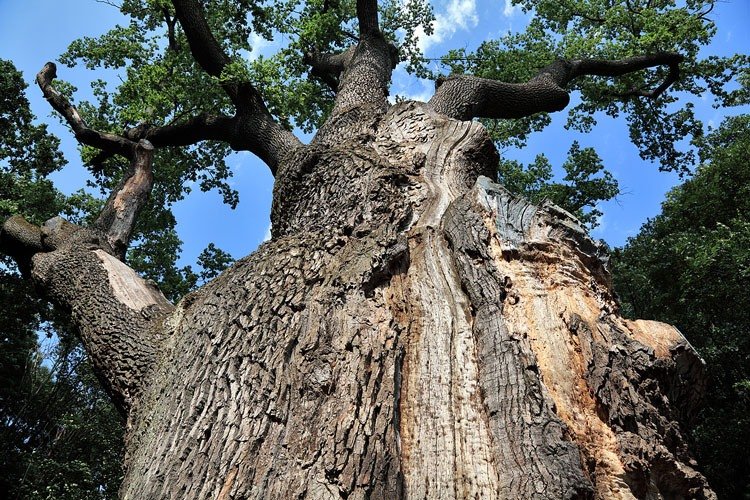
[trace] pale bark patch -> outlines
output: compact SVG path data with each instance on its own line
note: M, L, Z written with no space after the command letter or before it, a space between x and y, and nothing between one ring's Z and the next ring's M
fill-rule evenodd
M659 358L671 358L670 349L678 345L687 342L682 335L674 326L656 321L639 319L634 321L628 320L624 320L625 325L636 339L640 342L653 348L655 356Z
M159 291L122 262L113 256L101 250L95 250L94 252L102 263L107 273L110 286L116 299L127 307L136 311L140 311L148 307L155 305L163 305L166 300Z

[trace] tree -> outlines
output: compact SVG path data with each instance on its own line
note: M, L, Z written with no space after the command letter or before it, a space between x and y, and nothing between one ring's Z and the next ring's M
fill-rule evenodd
M107 396L96 381L79 341L67 326L67 320L56 311L20 276L12 261L3 255L0 260L0 345L0 443L3 453L0 464L0 496L7 498L41 498L74 499L114 497L122 478L122 423ZM40 223L60 213L75 214L85 198L78 196L66 198L45 177L64 163L56 138L48 133L45 126L34 125L28 102L23 94L24 84L21 75L9 61L0 60L0 217L4 219L20 212L31 221ZM60 340L51 352L43 351L36 338L41 334Z
M414 34L429 30L430 8L421 2L297 2L268 6L246 2L178 0L171 2L126 0L121 7L134 21L96 40L84 39L70 48L66 59L127 68L127 81L112 95L98 82L99 105L73 106L51 62L36 77L43 94L76 134L100 186L112 190L97 217L82 226L55 216L39 227L16 215L3 225L2 246L37 287L69 314L104 385L127 422L124 497L467 497L714 497L687 450L682 433L696 411L702 379L700 359L676 329L660 323L621 319L599 251L572 215L548 202L537 207L492 182L499 160L491 136L472 118L536 120L537 113L560 111L569 104L569 87L580 89L592 108L615 112L620 98L643 131L644 153L669 160L679 156L668 143L698 129L687 112L669 113L670 87L699 92L696 76L703 77L718 95L727 79L728 60L696 61L697 48L711 30L704 4L690 1L684 8L644 7L628 1L611 12L577 12L562 20L547 1L529 2L546 21L531 27L542 35L574 24L607 32L610 15L632 21L625 38L641 40L615 51L607 44L575 44L537 54L542 65L516 82L456 73L438 79L435 94L427 103L388 103L387 89L393 67L404 57L421 72ZM229 149L252 151L275 173L272 240L176 305L124 263L142 211L162 209L181 194L183 179L200 179L234 202L222 158ZM271 28L295 35L278 57L247 67L240 59L251 29L270 37ZM289 130L291 124L318 129L313 140L304 146ZM162 28L164 44L151 39ZM681 29L689 20L696 33ZM661 29L669 19L676 30Z
M750 144L750 116L742 115L728 119L701 142L702 165L693 178L669 193L661 214L644 225L640 233L614 255L615 286L628 316L641 316L674 323L691 341L707 362L708 388L705 407L692 434L696 442L698 460L706 466L706 475L721 498L742 498L750 494L750 465L746 452L750 435L750 336L750 305L746 291L748 273L750 269L750 228L748 196L750 177L746 163L746 152Z

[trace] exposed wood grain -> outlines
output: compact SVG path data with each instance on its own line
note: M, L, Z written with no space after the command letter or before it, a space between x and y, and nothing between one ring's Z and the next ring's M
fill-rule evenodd
M482 176L492 174L498 159L489 137L479 124L448 119L422 104L402 103L387 110L363 107L336 117L345 127L323 129L311 145L290 153L278 171L272 215L274 238L173 309L158 293L105 251L106 237L53 219L41 232L41 250L33 259L33 276L60 303L68 305L101 374L128 414L126 474L120 496L131 499L192 498L603 498L715 498L687 452L682 426L694 416L702 387L700 359L675 328L651 322L628 322L619 318L601 248L589 239L573 217L552 204L535 207Z

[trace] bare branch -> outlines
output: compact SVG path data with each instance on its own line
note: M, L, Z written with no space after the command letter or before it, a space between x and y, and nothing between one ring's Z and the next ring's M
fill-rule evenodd
M72 129L77 140L84 144L131 158L135 145L132 141L117 135L102 132L89 128L76 109L65 97L52 86L52 82L56 77L56 65L49 61L37 75L36 80L45 97L52 107L61 114Z
M662 52L657 54L636 56L619 60L584 59L571 62L572 68L572 73L567 83L574 78L585 75L590 75L614 77L653 67L667 65L670 70L670 74L676 75L674 81L679 77L679 64L685 59L682 55L671 52Z
M154 151L154 147L149 141L142 139L137 143L131 164L131 168L118 187L112 193L95 223L96 227L105 233L109 244L114 250L119 258L123 261L135 224L137 215L145 204L153 186L153 175L152 166Z
M436 93L428 103L437 111L458 119L467 120L475 117L496 118L519 118L540 112L553 112L563 110L569 102L567 85L576 78L589 75L615 77L653 67L666 65L670 68L667 77L661 85L652 91L635 89L623 95L636 95L651 98L657 97L679 79L679 63L684 59L681 55L674 53L660 53L651 55L639 56L618 60L585 59L572 61L558 60L544 68L533 78L526 83L514 84L499 82L494 80L462 75L439 80Z

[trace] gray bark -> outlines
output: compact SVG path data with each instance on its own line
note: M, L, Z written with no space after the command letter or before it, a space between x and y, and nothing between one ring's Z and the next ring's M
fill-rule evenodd
M573 217L553 205L533 206L485 178L494 171L498 156L482 125L451 119L420 103L401 103L385 112L371 105L333 119L349 125L324 127L310 146L291 151L278 166L273 209L274 238L173 308L150 286L101 249L105 242L82 230L47 229L40 244L32 234L30 247L44 246L32 261L32 276L55 300L70 309L97 367L128 417L126 475L121 491L122 498L715 498L687 451L683 434L700 397L702 362L677 330L665 324L621 319L599 248L588 238Z
M312 71L338 91L330 118L307 147L275 121L250 82L220 82L237 111L232 117L207 113L164 127L137 126L118 136L90 129L72 105L51 86L56 67L49 63L38 75L39 85L54 108L62 114L82 143L101 148L100 162L115 153L131 159L131 167L92 228L79 228L55 218L39 229L14 216L0 230L0 245L52 300L69 311L100 377L127 421L125 475L120 494L124 499L365 498L716 498L689 455L683 433L696 411L702 389L702 361L677 330L661 323L621 319L602 254L571 215L548 203L537 208L491 181L498 155L483 126L467 120L477 116L514 117L561 109L568 103L567 83L581 75L615 76L658 65L669 65L668 78L654 91L634 90L633 95L658 96L678 78L681 55L658 54L615 61L555 61L526 84L510 84L466 76L444 79L430 103L402 103L390 108L386 93L397 54L380 32L375 0L357 0L360 42L339 55L309 53ZM152 148L191 144L204 139L221 140L259 155L276 176L272 216L274 239L175 306L115 257L121 256L152 184ZM197 62L211 75L219 77L230 60L211 32L197 0L174 0L175 12Z

